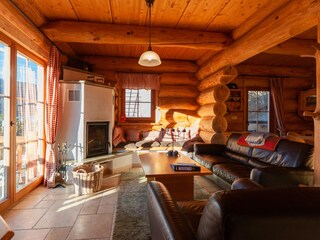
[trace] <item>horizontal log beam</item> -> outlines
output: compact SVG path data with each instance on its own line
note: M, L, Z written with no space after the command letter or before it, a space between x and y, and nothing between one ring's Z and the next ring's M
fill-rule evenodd
M53 21L40 28L52 41L74 42L83 43L106 44L114 44L139 45L146 45L148 41L148 36L146 27L125 25L98 23L72 21ZM204 31L199 31L179 29L152 27L152 44L155 45L175 46L199 49L213 49L220 50L226 47L231 42L231 38L224 34Z
M198 85L198 90L201 91L208 89L220 84L224 84L225 85L231 82L236 77L238 73L236 68L232 66L228 66L210 75L201 81Z
M192 74L188 73L164 73L162 74L161 75L160 82L161 86L162 84L167 85L197 85L199 82L196 77Z
M154 67L144 67L138 64L138 58L114 57L87 56L83 56L82 60L89 63L93 65L94 71L112 71L129 72L162 73L168 72L169 73L177 73L181 72L186 73L193 73L197 71L198 67L194 62L189 61L167 60L162 59L161 65Z
M198 79L202 79L211 74L226 66L238 64L270 48L295 36L317 25L317 16L320 9L320 1L308 0L302 0L300 1L291 1L268 17L253 29L233 43L225 49L216 54L201 66L196 75Z
M194 99L200 94L195 86L191 86L175 85L174 86L170 85L161 85L160 91L159 92L159 96L160 98L164 97L181 98L192 98Z
M159 106L160 110L165 110L163 109L170 110L189 110L196 111L199 107L199 106L194 99L186 98L188 99L178 98L159 98Z
M312 46L316 46L316 40L300 39L290 39L271 48L265 51L265 53L278 54L288 55L307 56L314 56L315 52L315 48Z
M310 68L294 67L283 67L264 65L257 65L241 64L236 66L239 76L272 76L293 77L298 77L307 78L312 76L313 74L313 70L312 72Z

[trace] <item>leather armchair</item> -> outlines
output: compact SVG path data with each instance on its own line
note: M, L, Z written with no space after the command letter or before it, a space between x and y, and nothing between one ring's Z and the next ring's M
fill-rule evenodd
M267 188L239 190L229 190L217 192L210 197L208 201L193 201L180 203L175 201L171 198L170 194L162 183L153 181L148 184L148 203L150 223L152 239L201 239L224 240L239 240L243 239L250 240L281 240L285 239L296 240L312 240L319 239L320 233L320 188L309 187L301 188L277 188L273 189Z

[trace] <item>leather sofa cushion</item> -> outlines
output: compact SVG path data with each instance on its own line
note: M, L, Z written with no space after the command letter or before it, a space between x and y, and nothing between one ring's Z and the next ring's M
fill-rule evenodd
M312 168L312 161L313 146L307 144L291 141L282 138L278 144L275 151L261 150L263 149L253 148L252 154L252 158L265 163L276 166L288 167L301 168ZM252 160L248 162L252 165Z
M183 201L177 202L178 207L183 215L184 217L187 221L193 233L196 234L197 230L204 207L207 205L208 201L209 200L197 200L193 201Z
M250 166L255 167L266 167L270 166L270 165L264 162L258 161L260 160L253 159L249 159L248 163L249 163Z
M212 172L219 177L223 179L231 184L237 179L242 178L250 178L250 173L252 169L250 166L248 166L240 164L217 164L212 167Z
M232 160L228 158L222 157L224 156L206 154L200 154L194 156L194 160L196 161L207 168L207 169L211 170L213 166L214 165L223 163L224 164L237 164L237 162Z
M248 164L249 158L248 156L240 155L240 154L229 151L226 151L222 153L222 157L223 155L226 159L227 158L240 162L238 163L247 164Z
M238 139L241 135L242 134L234 133L232 134L231 134L226 144L226 150L227 152L231 152L244 156L251 157L252 148L244 146L238 145L237 143Z

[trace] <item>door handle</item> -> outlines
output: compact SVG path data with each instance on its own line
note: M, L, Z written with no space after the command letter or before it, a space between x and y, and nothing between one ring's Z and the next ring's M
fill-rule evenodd
M10 126L14 126L15 124L15 122L14 121L10 121Z

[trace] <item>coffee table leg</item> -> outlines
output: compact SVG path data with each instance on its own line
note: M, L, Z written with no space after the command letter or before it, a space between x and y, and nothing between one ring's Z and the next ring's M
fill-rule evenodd
M169 191L172 197L176 200L180 201L189 200L193 200L194 198L194 181L193 176L166 176L162 177L156 176L158 177L154 177L154 180L162 182L166 187Z

